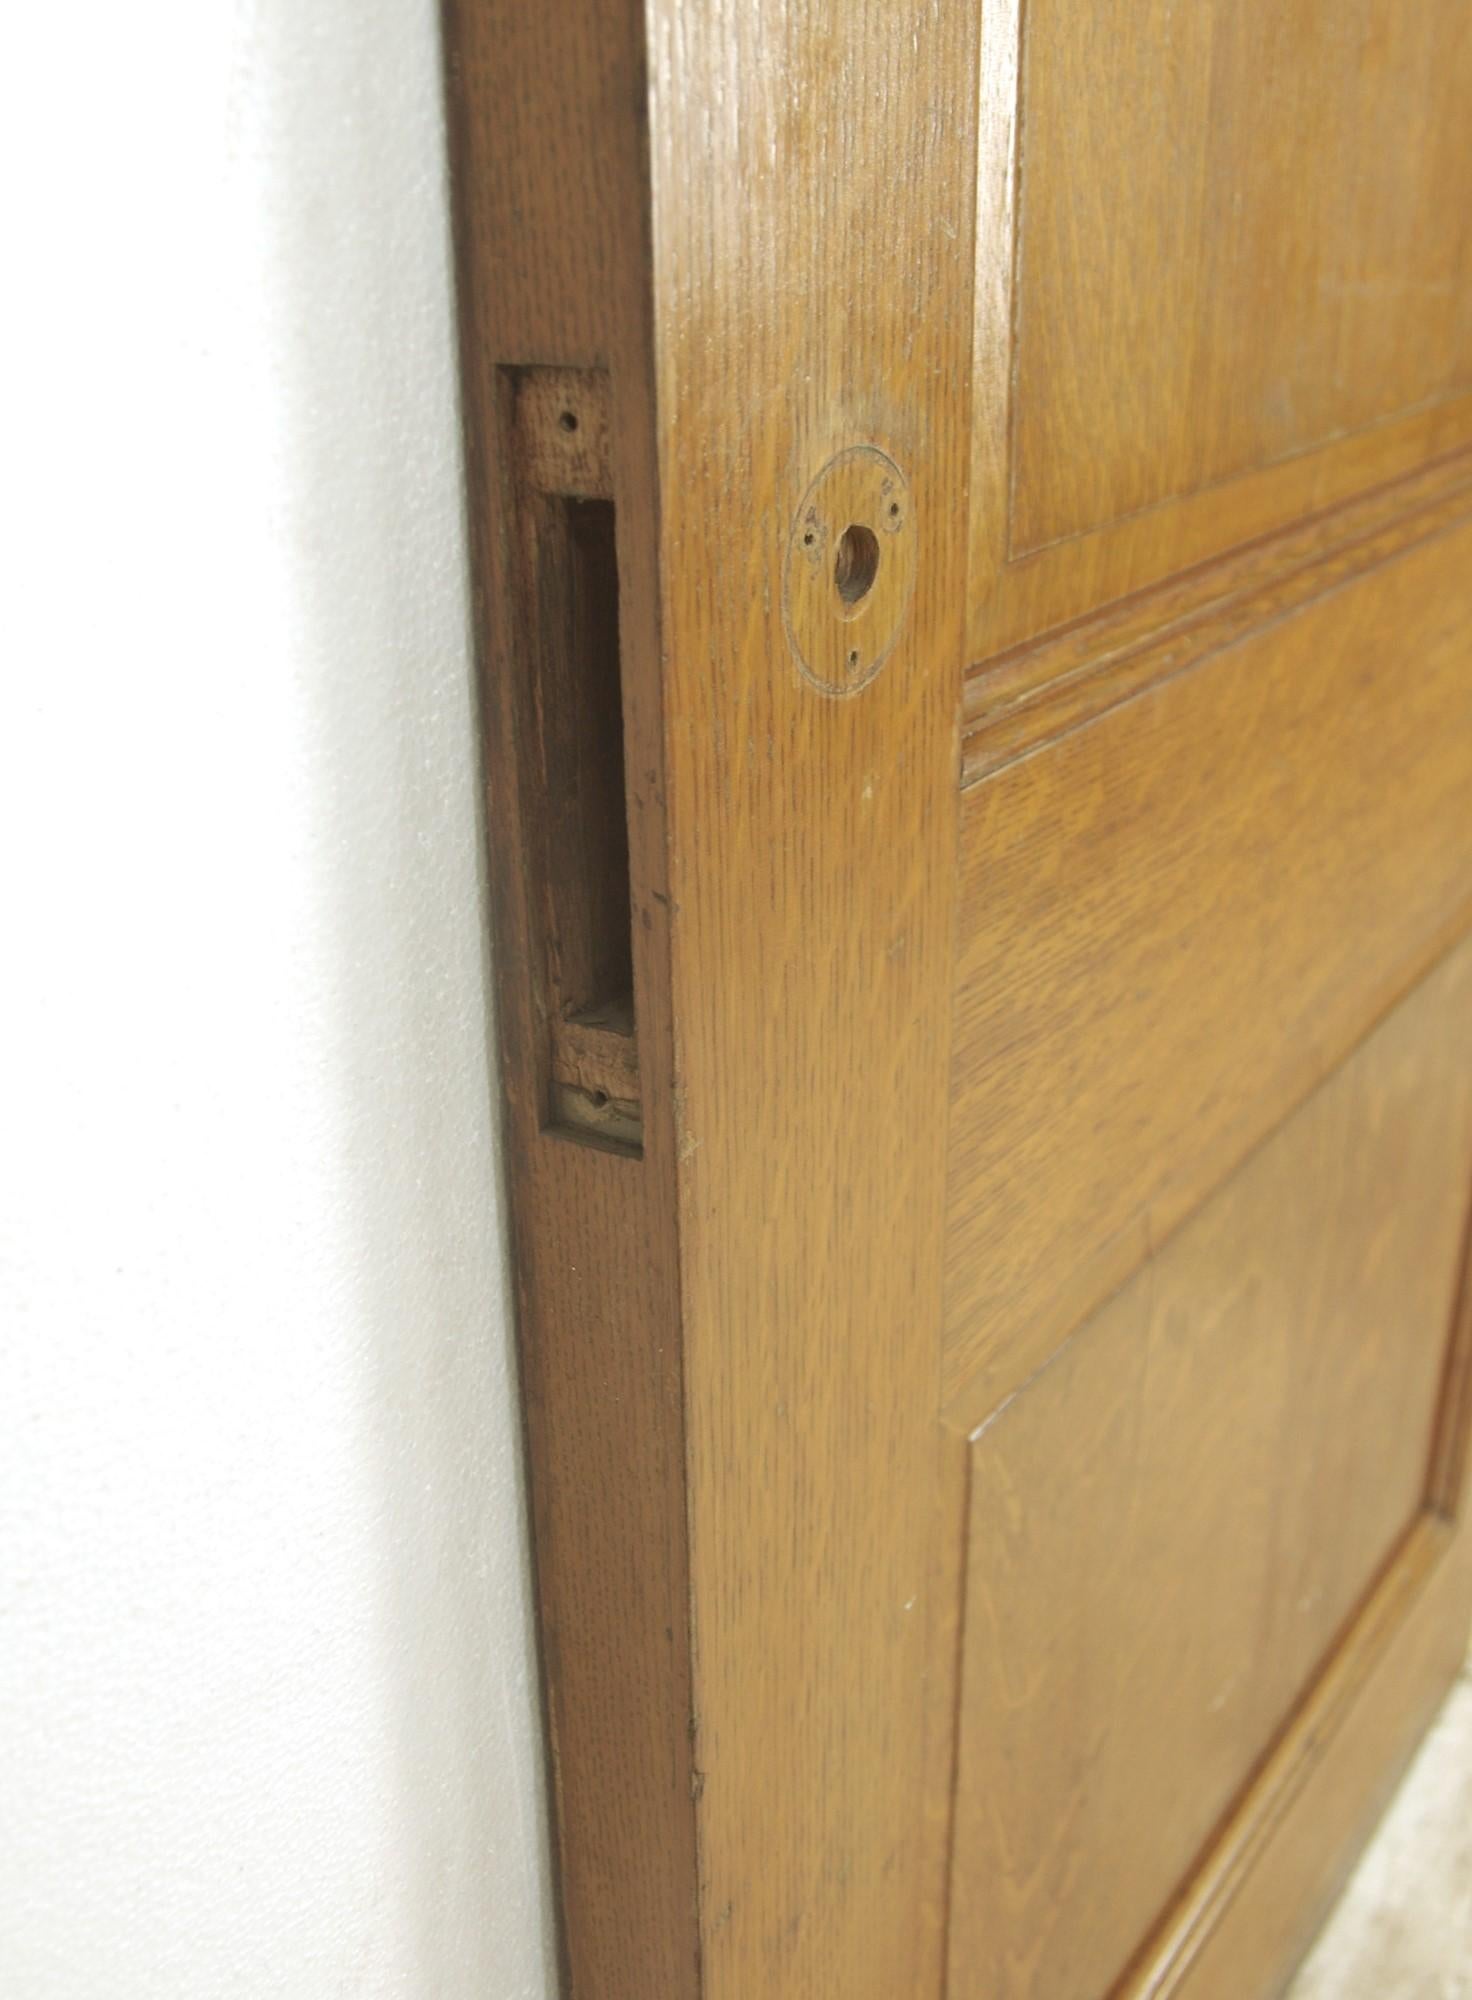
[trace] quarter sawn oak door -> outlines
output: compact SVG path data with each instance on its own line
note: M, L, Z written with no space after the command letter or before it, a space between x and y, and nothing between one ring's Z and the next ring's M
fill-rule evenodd
M1457 0L587 0L447 0L446 22L503 1069L565 1975L571 2000L1255 2000L1280 1990L1456 1668L1472 1604L1466 1444L1472 1404L1472 177L1472 14Z

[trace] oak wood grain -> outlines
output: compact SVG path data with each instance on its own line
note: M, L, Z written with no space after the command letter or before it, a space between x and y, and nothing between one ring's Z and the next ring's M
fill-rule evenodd
M565 1982L572 2000L691 2000L700 1991L682 1365L676 1223L661 659L642 8L628 0L553 10L513 0L446 0L445 22L470 516L487 770L487 823L519 1332ZM537 655L517 555L527 486L576 491L581 483L615 502L633 984L643 1098L642 1156L550 1129L536 855L545 850L529 661ZM516 388L555 399L572 381L580 373L579 429L536 427L548 451L518 453Z
M1339 1692L1330 1677L1342 1673L1356 1681L1333 1727L1304 1744L1300 1781L1286 1797L1252 1866L1241 1873L1216 1915L1208 1948L1185 1962L1178 1980L1165 1964L1155 1986L1124 1987L1124 2000L1224 2000L1280 1992L1306 1951L1464 1659L1472 1593L1472 1538L1461 1528L1453 1535L1424 1515L1406 1552L1407 1571L1389 1578L1388 1629L1348 1635L1343 1654L1330 1664L1320 1700L1331 1703ZM1317 1699L1303 1717L1309 1729L1323 1716ZM1373 1603L1366 1609L1371 1619L1383 1607ZM1289 1756L1298 1745L1292 1739L1283 1747ZM1415 1574L1429 1557L1428 1574Z
M950 1992L994 2000L1103 2000L1183 1882L1425 1505L1472 1177L1472 945L1463 944L976 1437L973 1453Z
M1203 4L733 0L445 0L464 394L502 1071L565 1985L570 2000L994 2000L1258 1999L1281 1981L1456 1660L1472 1598L1466 1527L1472 1279L1455 1348L1444 1336L1468 1194L1472 547L1459 87L1472 37L1449 0L1410 18L1384 1ZM1345 151L1353 118L1399 145Z
M1027 0L1023 122L1025 228L1019 242L1010 542L1014 555L1260 469L1472 388L1472 316L1462 270L1464 215L1446 191L1472 184L1472 125L1459 110L1472 86L1472 21L1456 0L1407 9L1396 0L1283 5L1280 0L1200 0L1189 9L1141 6L1140 0Z
M1281 1979L1296 1964L1351 1842L1363 1837L1368 1804L1382 1802L1405 1759L1405 1746L1429 1719L1432 1704L1460 1663L1445 1628L1427 1630L1428 1617L1444 1616L1445 1587L1457 1578L1455 1535L1447 1523L1428 1512L1418 1516L1223 1825L1185 1888L1111 2000L1170 2000L1187 1991L1235 1992L1245 1976L1260 1990ZM1289 1904L1281 1885L1291 1883L1293 1931L1285 1937L1279 1927ZM1432 1675L1421 1657L1428 1635L1432 1640ZM1255 1911L1256 1932L1244 1929L1242 1910ZM1262 1908L1275 1904L1276 1923L1263 1923ZM1396 1708L1386 1715L1387 1690Z
M1467 11L1452 0L1410 10L1379 0L1150 7L1136 0L985 0L978 193L982 255L977 289L970 655L980 661L1472 442L1472 325L1466 305L1463 189L1472 166L1460 103L1472 58Z
M964 484L972 247L971 183L944 151L916 163L912 136L932 119L969 156L976 27L961 11L852 7L838 23L778 4L731 12L602 7L584 18L455 0L448 12L470 448L487 693L490 824L542 1626L570 1983L575 1994L893 1993L910 1989L920 1945L925 1714L911 1691L925 1670L945 1157L932 1136L944 1117L965 531L948 498ZM518 489L507 467L506 370L607 371L607 467L617 512L634 976L645 1150L638 1160L545 1130L529 1075L539 1035L534 929L521 862L542 831L526 797L525 631L510 561ZM836 700L802 676L780 620L780 580L799 500L829 459L871 445L902 467L914 585L873 591L900 626L872 684ZM860 635L871 611L849 573L834 577L835 611ZM844 1088L876 1048L884 1058L862 1094ZM768 85L780 75L806 78L801 108ZM898 188L921 247L893 228Z
M974 783L1126 701L1362 577L1417 545L1460 525L1472 511L1472 456L1463 451L1210 562L1191 568L1092 616L970 669L963 702L963 783Z
M705 8L655 0L650 50L672 870L675 1021L679 1024L680 1233L689 1435L703 1973L712 2000L788 1994L886 2000L914 1992L924 1872L924 1711L944 1190L943 1129L954 896L956 732L967 558L961 491L969 440L975 13L944 0L822 8L778 0ZM917 568L902 627L876 678L847 698L822 693L801 671L782 622L782 570L804 497L824 467L857 444L877 445L907 481Z
M1466 628L1472 613L1472 535L1465 528L1408 553L1381 571L1152 691L964 794L950 1170L946 1385L976 1419L1046 1357L1061 1335L1316 1081L1465 923L1472 882L1472 716Z

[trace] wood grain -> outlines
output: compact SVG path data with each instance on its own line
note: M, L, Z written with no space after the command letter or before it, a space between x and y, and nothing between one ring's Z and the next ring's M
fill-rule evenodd
M855 2L445 0L469 489L507 1145L563 1952L568 2000L936 2000L968 1994L1248 2000L1281 1979L1456 1658L1472 1593L1463 1504L1472 1367L1443 1341L1472 1166L1468 1018L1472 763L1465 293L1456 112L1470 36L1446 0L1410 22L1384 0L1184 9L1088 0L1073 30L1056 0ZM1385 160L1343 154L1348 113L1404 142ZM1280 315L1241 315L1283 268ZM961 790L962 699L978 781Z
M963 699L963 783L973 783L1275 622L1462 523L1472 511L1472 455L1462 452L1135 595L1090 617L970 669Z
M1472 945L1464 944L988 1425L973 1444L950 1994L984 2000L1103 2000L1224 1818L1424 1506L1472 1175ZM1252 1841L1269 1831L1261 1811L1250 1820ZM1355 1675L1368 1670L1367 1634Z
M1463 211L1446 191L1472 184L1472 124L1459 111L1472 87L1472 20L1457 0L1406 8L1395 0L1283 5L1281 0L1199 0L1192 7L1142 6L1139 0L1028 0L1025 48L1023 230L1019 247L1010 537L1014 555L1261 468L1472 388L1472 312L1464 280Z
M981 661L1472 442L1472 327L1460 274L1466 255L1459 189L1472 171L1461 102L1472 57L1467 11L1450 0L1409 12L1384 0L1155 6L1136 0L985 0L978 190L980 233L971 490L970 657Z
M910 1989L919 1950L924 1713L912 1690L925 1669L945 1156L933 1137L944 1117L965 531L948 498L964 483L972 231L971 182L943 151L916 162L913 134L932 124L969 157L975 26L955 9L849 8L840 24L777 3L731 12L603 7L585 19L458 0L449 9L469 429L486 666L491 829L535 1523L570 1984L575 1995L892 1994ZM645 1153L635 1160L543 1130L527 1076L539 1030L523 855L542 832L524 794L523 631L507 557L516 504L497 369L607 370L608 460L617 514L634 962ZM901 466L915 522L915 581L893 649L869 687L835 700L801 676L780 622L780 578L796 505L827 461L854 444L875 444ZM770 78L804 76L801 116ZM921 248L894 228L898 187Z
M1447 1521L1462 1522L1469 1503L1469 1482L1472 1478L1472 1194L1469 1198L1460 1269L1456 1316L1449 1351L1438 1426L1428 1487L1428 1504Z
M445 17L469 489L488 787L487 819L520 1344L566 1989L573 2000L689 2000L700 1991L682 1369L676 1223L662 695L642 12L632 0L550 11L514 0L446 0ZM536 653L518 577L518 508L525 502L510 389L541 369L602 372L595 420L569 437L585 471L534 461L532 484L606 486L615 502L633 967L644 1116L642 1158L549 1130L536 865L547 831L527 774L536 767L527 659Z
M961 509L969 424L975 14L941 0L902 9L868 0L839 9L769 0L706 8L660 0L652 7L651 74L672 867L675 1017L679 1026L680 1227L689 1436L703 1971L712 2000L784 1995L886 2000L914 1992L924 1863L924 1716L944 1174L942 1151L954 896L956 734L967 550ZM857 443L877 444L907 480L915 532L915 585L894 648L870 684L846 698L823 693L801 674L782 623L782 568L801 501L824 466Z
M1301 1769L1250 1869L1243 1871L1215 1916L1209 1949L1190 1959L1175 1980L1164 1965L1155 1989L1125 1987L1123 2000L1242 2000L1241 1995L1279 1993L1308 1947L1463 1661L1472 1602L1472 1535L1440 1529L1424 1515L1405 1553L1405 1571L1387 1578L1387 1589L1401 1600L1387 1605L1388 1625L1375 1630L1378 1603L1367 1607L1365 1627L1351 1633L1325 1678L1322 1701L1333 1704L1340 1692L1330 1675L1353 1680L1333 1728L1302 1745ZM1317 1702L1303 1716L1308 1729L1321 1717ZM1287 1757L1300 1745L1291 1738L1283 1747ZM1415 1573L1430 1557L1429 1575Z
M1170 2000L1187 1991L1236 1992L1245 1972L1262 1989L1291 1969L1324 1906L1325 1862L1341 1868L1347 1840L1362 1836L1366 1798L1384 1800L1389 1782L1404 1764L1407 1725L1420 1730L1458 1663L1442 1632L1432 1655L1441 1654L1430 1681L1417 1649L1425 1646L1428 1606L1440 1611L1446 1583L1456 1577L1455 1538L1447 1523L1426 1511L1415 1521L1219 1832L1199 1867L1138 1960L1120 1983L1112 2000ZM1240 1909L1276 1902L1279 1923L1286 1905L1279 1882L1292 1883L1296 1934L1286 1942L1275 1924L1244 1935ZM1385 1741L1385 1687L1398 1706L1395 1734ZM1310 1888L1303 1879L1306 1858L1324 1873Z
M1472 877L1472 708L1465 632L1472 609L1472 534L1465 529L1411 552L1361 584L1212 659L964 794L950 1172L946 1385L977 1420L1046 1357L1058 1340L1353 1044L1374 1018L1465 924Z

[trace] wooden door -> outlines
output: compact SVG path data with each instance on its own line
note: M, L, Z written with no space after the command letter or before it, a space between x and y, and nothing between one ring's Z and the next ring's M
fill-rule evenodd
M549 1748L568 1991L577 2000L1252 2000L1282 1987L1458 1663L1472 1602L1465 1468L1472 1376L1472 344L1472 14L1457 0L740 0L448 0L447 37L487 749L489 846Z

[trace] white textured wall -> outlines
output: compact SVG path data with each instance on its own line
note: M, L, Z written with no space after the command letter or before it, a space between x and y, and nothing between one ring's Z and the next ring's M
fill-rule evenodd
M4 964L0 1001L0 1991L7 2000L330 2000L541 2000L552 1985L522 1506L486 1023L435 10L431 0L146 0L10 10L0 82L5 379L0 781Z

